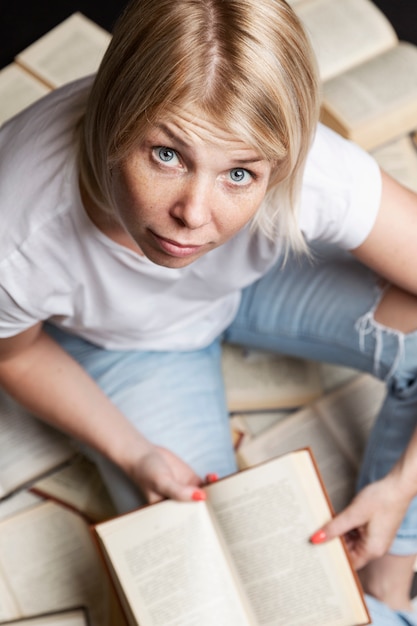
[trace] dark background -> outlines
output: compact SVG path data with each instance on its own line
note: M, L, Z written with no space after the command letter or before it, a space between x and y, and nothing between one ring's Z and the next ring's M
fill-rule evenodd
M80 11L110 32L116 18L126 5L128 0L0 0L0 68L13 61L14 56L66 18L75 11ZM404 39L417 44L417 0L374 0L376 5L384 12L394 27L400 39Z

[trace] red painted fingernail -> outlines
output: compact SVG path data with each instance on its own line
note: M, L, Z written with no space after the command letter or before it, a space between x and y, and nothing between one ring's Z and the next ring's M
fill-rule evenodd
M310 541L311 543L315 544L319 544L325 541L326 539L326 534L324 530L319 530L311 536Z
M191 497L192 497L192 500L197 501L202 501L206 500L206 494L202 491L197 490L195 491L194 491Z
M206 481L209 483L216 482L218 479L219 478L217 473L208 473L206 477Z

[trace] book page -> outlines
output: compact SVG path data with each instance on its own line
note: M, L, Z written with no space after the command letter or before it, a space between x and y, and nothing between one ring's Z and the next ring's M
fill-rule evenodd
M370 58L396 45L398 39L394 29L388 19L371 0L309 0L296 7L296 11L310 37L317 59L321 79L325 81Z
M40 78L52 87L57 87L76 79L96 72L110 41L110 34L80 13L76 12L23 51L16 58L16 62Z
M92 626L107 626L107 598L109 591L103 568L92 540L88 526L80 516L52 502L45 502L0 523L0 579L4 581L12 592L19 609L19 616L25 617L31 615L61 610L82 605L88 608ZM1 619L10 619L18 616L5 609L0 614Z
M309 453L305 450L287 455L224 479L207 487L208 498L226 545L257 619L257 623L266 626L302 626L351 625L367 622L366 610L357 588L356 580L339 539L322 545L323 551L309 542L310 535L332 516Z
M256 350L250 350L224 343L223 347L222 362L228 408L232 412L265 410L271 409L299 407L320 396L322 392L319 365L314 362Z
M358 470L360 466L370 432L384 400L386 393L386 386L384 382L368 374L362 374L338 390L326 396L320 401L315 403L315 409L321 420L337 440L339 448L344 451L345 456L351 460Z
M344 455L332 433L323 423L317 413L314 404L295 413L285 420L277 424L252 440L245 443L237 450L237 460L240 468L250 467L299 448L310 447L314 454L333 506L336 511L342 510L349 502L354 494L357 475L357 469L350 459Z
M32 492L57 500L72 507L84 515L92 522L98 522L116 515L116 511L107 490L95 465L88 459L81 455L77 455L66 465L60 468L33 484Z
M350 381L362 373L355 369L324 362L320 364L321 370L321 378L324 392L327 393L336 390L337 388Z
M87 616L84 609L78 609L57 613L45 614L37 616L9 621L1 622L1 626L88 626Z
M380 166L385 171L400 183L414 191L417 192L417 151L411 138L407 135L379 147L372 151L372 154Z
M95 526L96 531L119 582L119 589L132 625L149 626L223 626L247 626L253 623L245 616L204 502L185 503L170 501L155 504Z
M50 89L16 64L13 63L0 70L0 125L10 118L15 115L40 98L49 93Z
M41 503L44 499L41 497L34 494L27 490L23 490L14 493L8 497L1 500L0 503L0 520L2 520L12 516L24 510L28 509Z
M417 46L400 41L400 44L386 52L326 82L323 87L322 121L344 135L356 141L366 149L370 150L415 129L417 114Z
M74 450L65 436L34 417L4 392L0 390L0 447L2 451L0 458L0 497L7 495L17 488L37 478L66 461L74 455Z
M0 566L0 623L4 620L8 619L10 620L19 617L21 614L17 601L13 594L13 592L10 588Z
M233 439L235 442L235 450L248 441L251 440L283 420L287 419L292 412L290 411L265 411L263 412L235 413L229 417Z

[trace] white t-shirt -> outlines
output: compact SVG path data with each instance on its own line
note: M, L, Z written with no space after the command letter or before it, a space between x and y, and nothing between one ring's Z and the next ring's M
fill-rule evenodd
M239 305L241 289L261 277L276 261L281 251L281 242L270 242L265 236L245 228L227 243L212 251L185 268L173 269L162 267L112 241L94 226L84 211L78 190L74 137L74 128L83 111L91 82L88 77L55 91L11 120L0 129L0 338L15 335L40 320L47 320L101 346L111 349L188 350L207 345L231 323ZM358 246L370 232L379 206L381 183L379 168L368 154L320 125L308 159L304 180L299 226L308 240L321 239L348 249Z

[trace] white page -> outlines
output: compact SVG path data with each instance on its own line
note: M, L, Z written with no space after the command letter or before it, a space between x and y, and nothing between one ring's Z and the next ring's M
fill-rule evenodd
M86 613L81 609L67 612L63 613L46 615L24 619L12 620L14 621L1 622L2 626L87 626Z
M50 89L16 64L13 63L0 70L0 125L12 117L40 98L49 93Z
M339 540L324 544L324 551L309 543L308 537L330 518L330 511L309 453L303 450L237 474L207 487L210 503L215 513L215 517L258 621L263 626L322 626L326 624L350 626L356 622L354 598L358 599L356 586L352 572ZM356 605L362 615L364 610Z
M143 626L247 626L249 623L242 610L208 513L204 503L182 503L167 501L155 507L149 507L98 526L97 531L104 541L113 566L121 583L137 622ZM132 522L137 517L138 527Z
M222 363L228 409L233 412L265 410L270 409L300 407L321 395L322 389L320 374L320 366L315 362L253 349L247 350L238 346L223 344Z
M410 136L403 136L396 140L390 142L379 147L372 151L372 154L380 166L384 170L399 182L417 193L417 151Z
M74 452L68 438L34 417L3 391L0 391L0 496L4 496L64 462L73 456Z
M332 434L321 422L316 413L310 408L305 408L289 417L278 425L269 429L257 437L241 446L237 454L239 467L249 467L299 448L310 447L314 454L320 471L335 510L339 511L349 502L354 492L357 470L350 460L344 456Z
M380 9L370 0L310 0L301 4L296 10L310 38L317 58L321 79L325 81L395 45L397 41L395 30Z
M8 497L0 501L0 520L3 520L14 515L15 514L39 504L43 501L43 498L32 493L26 490L22 490L14 493Z
M22 52L16 57L16 61L41 78L47 83L54 87L60 86L68 82L93 73L97 70L110 41L110 34L80 13L76 12Z
M25 616L60 610L76 606L87 606L91 619L91 626L105 626L107 622L108 586L104 571L91 537L88 525L76 514L52 502L45 502L29 510L14 516L0 523L0 569L15 597L22 615Z
M116 515L116 511L100 474L94 463L82 455L77 455L67 464L49 474L40 480L35 482L32 487L36 492L69 505L85 515L90 521L97 522Z
M352 128L360 124L375 123L383 113L390 112L401 117L401 107L410 101L415 104L417 97L417 47L403 42L397 46L385 53L325 83L323 90L325 107L331 112L335 111Z

